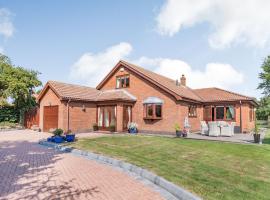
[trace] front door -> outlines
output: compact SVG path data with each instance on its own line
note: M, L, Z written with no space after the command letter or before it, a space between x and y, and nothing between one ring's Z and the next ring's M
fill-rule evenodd
M128 105L124 105L123 110L123 129L125 132L128 128L128 123L132 122L131 121L131 115L132 117L131 112L132 110L131 109L132 107Z
M116 126L116 106L99 106L98 109L98 126L100 130L109 130L109 127L112 126Z

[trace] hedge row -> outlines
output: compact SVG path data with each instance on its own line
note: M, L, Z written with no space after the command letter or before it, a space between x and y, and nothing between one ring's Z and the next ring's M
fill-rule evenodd
M19 121L20 114L18 110L14 109L14 106L4 106L0 107L0 122L4 122L2 121L16 123Z

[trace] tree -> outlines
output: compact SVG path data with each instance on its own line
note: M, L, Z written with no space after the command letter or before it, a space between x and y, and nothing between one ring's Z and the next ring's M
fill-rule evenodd
M263 94L267 95L265 96L270 96L270 56L268 56L264 61L261 67L263 72L259 73L259 77L262 81L263 82L259 83L258 89L262 89L263 90Z
M259 101L259 105L256 111L256 115L257 119L262 120L267 120L269 115L270 115L270 97L264 97Z
M18 110L23 114L27 110L34 106L35 106L35 100L32 96L35 88L41 85L41 83L38 78L39 72L33 70L29 70L22 67L17 67L13 65L8 57L4 55L0 54L0 96L5 99L9 98L13 100L14 108Z

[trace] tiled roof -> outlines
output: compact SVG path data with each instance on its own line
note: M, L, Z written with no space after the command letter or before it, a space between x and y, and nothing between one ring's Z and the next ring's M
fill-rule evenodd
M62 99L80 100L83 101L99 101L114 100L135 101L136 101L136 98L128 92L124 90L113 90L101 91L90 87L71 84L59 82L57 81L48 81L48 82L41 93L40 94L38 98L38 100L42 97L45 91L47 86L51 87L54 92Z
M112 100L121 100L132 101L136 101L136 97L132 95L128 92L126 90L120 89L115 89L111 90L105 90L101 92L100 93L98 97L97 96L97 101Z
M169 90L184 98L190 99L192 100L201 101L202 99L194 93L194 91L190 88L186 86L180 85L176 85L176 81L161 75L148 70L133 64L129 63L125 61L121 60L120 62L121 62L125 64L151 79L158 84L160 84L165 87Z
M229 91L217 88L204 88L200 89L194 89L193 91L199 96L200 96L204 103L205 102L213 102L226 101L230 101L251 100L255 100L254 98L246 96Z
M54 81L48 81L48 83L57 94L63 99L84 100L91 101L95 101L100 92L94 88L89 87L65 83Z

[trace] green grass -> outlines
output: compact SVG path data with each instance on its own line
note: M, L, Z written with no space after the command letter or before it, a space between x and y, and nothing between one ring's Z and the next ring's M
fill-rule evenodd
M269 128L266 132L266 134L263 141L263 144L270 144L270 130Z
M92 139L82 139L73 144L74 147L107 155L127 161L149 170L173 182L206 199L226 199L230 200L243 199L270 199L270 145L246 145L196 140L161 137L139 136L130 136L109 136Z
M257 124L258 124L260 128L270 128L268 124L268 121L266 120L257 120Z

